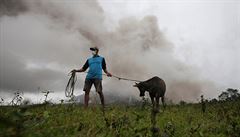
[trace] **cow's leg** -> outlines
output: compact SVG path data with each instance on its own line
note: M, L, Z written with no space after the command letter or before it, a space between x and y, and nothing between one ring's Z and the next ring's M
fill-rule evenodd
M166 108L165 99L164 101L164 97L165 96L161 97L161 99L163 106L164 110Z
M153 109L154 111L155 105L154 97L151 93L150 96L152 104L152 111Z
M156 112L159 112L159 97L160 99L159 95L157 98L156 96Z
M152 107L151 120L153 127L157 126L156 125L156 116L155 107L155 103L154 96L150 94L151 101L152 103Z

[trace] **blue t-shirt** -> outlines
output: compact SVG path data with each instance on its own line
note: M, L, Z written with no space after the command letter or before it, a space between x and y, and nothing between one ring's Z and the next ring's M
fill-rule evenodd
M104 58L98 55L97 55L95 56L94 56L88 59L87 60L83 67L83 70L85 70L89 67L88 73L87 74L86 79L98 79L102 80L102 69L106 70L104 69L106 69L106 65L105 60Z

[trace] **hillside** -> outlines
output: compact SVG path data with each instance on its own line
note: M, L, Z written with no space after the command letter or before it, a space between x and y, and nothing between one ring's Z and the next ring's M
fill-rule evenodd
M201 104L187 104L167 106L165 111L161 110L157 115L156 119L159 130L157 133L153 134L151 128L151 109L150 104L143 105L142 103L134 106L118 105L107 105L104 116L99 106L93 105L86 109L83 106L75 104L63 105L50 105L45 104L21 107L10 107L4 106L0 107L0 136L11 136L34 137L46 137L44 136L53 137L61 136L97 137L148 137L152 136L175 137L226 137L240 137L240 100L236 101L230 101L211 103L207 103L207 108L205 114L201 110Z

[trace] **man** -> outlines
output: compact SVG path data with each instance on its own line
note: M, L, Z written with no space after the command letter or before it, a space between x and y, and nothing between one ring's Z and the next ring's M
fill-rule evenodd
M93 47L89 49L92 51L92 57L88 59L81 69L77 70L72 70L73 73L78 72L83 72L87 70L89 67L89 70L85 79L84 89L83 89L85 92L85 107L88 107L89 98L89 94L92 86L92 84L94 84L96 91L99 94L102 106L104 107L105 106L104 97L102 90L102 71L103 69L106 74L110 77L113 75L107 71L106 63L104 58L98 55L99 50L97 47Z

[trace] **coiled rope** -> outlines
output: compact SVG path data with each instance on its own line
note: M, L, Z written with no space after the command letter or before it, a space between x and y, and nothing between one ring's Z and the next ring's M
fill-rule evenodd
M66 87L65 90L65 96L68 97L73 97L73 94L76 81L77 81L76 72L71 72L69 74L71 73L71 75L68 82Z

